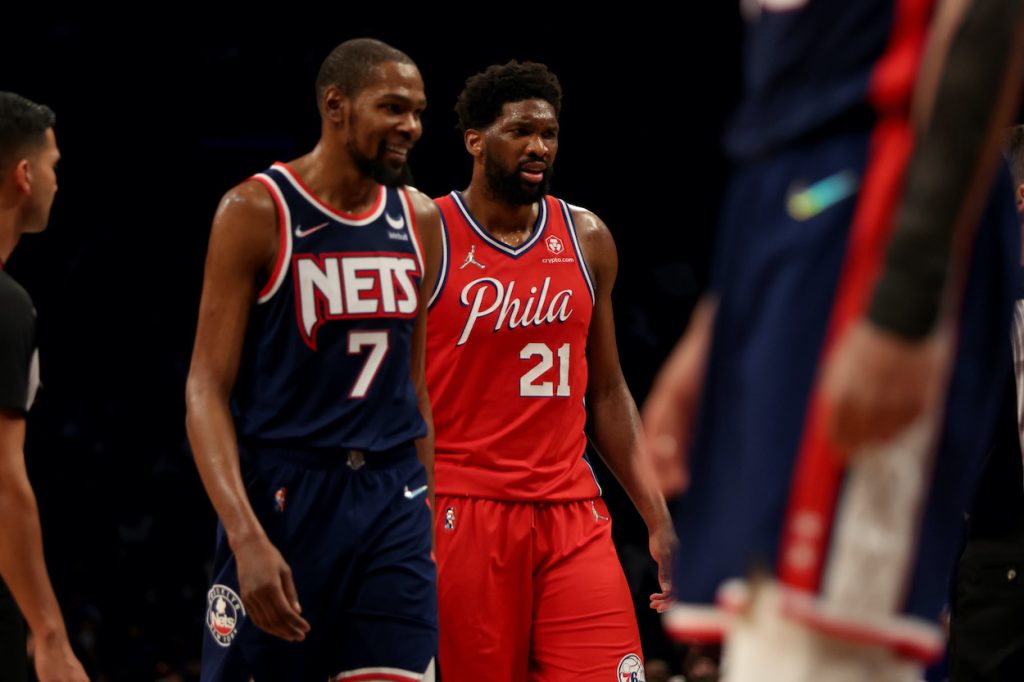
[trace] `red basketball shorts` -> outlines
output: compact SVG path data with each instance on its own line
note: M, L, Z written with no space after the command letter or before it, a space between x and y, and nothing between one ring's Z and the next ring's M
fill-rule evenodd
M643 661L633 604L612 540L608 510L600 499L559 503L506 502L472 498L438 496L436 506L436 542L439 576L440 665L444 682L554 682L588 680L631 682L643 679Z

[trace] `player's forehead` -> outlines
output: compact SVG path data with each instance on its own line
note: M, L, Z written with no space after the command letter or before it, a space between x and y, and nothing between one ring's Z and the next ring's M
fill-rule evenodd
M501 126L517 124L529 124L547 126L557 126L558 122L554 107L546 100L536 98L504 103L501 112L495 123Z
M389 61L373 66L368 82L358 94L356 98L364 98L377 99L384 97L391 97L407 99L418 105L425 105L426 101L424 85L419 70L414 64Z

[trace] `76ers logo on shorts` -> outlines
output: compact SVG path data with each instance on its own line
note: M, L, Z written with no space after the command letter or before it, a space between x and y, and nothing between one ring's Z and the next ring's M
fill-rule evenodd
M643 663L639 657L635 654L629 654L622 658L618 666L618 673L617 678L618 682L646 682L645 673Z
M223 585L215 584L208 593L207 625L215 641L223 647L229 646L236 635L240 619L245 616L245 610L238 595L231 589Z

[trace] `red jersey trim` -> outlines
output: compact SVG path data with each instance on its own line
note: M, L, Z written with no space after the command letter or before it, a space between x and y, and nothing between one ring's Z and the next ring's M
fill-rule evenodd
M373 205L368 211L361 214L347 214L336 209L325 203L310 190L296 173L286 164L282 162L275 162L272 167L277 168L305 199L328 217L350 226L365 226L375 221L385 209L386 204L385 199L386 191L383 185L378 185L378 195Z
M265 186L271 197L277 210L279 235L279 246L276 260L268 280L258 294L257 303L262 304L271 299L281 286L287 274L292 252L292 231L290 215L286 202L275 181L270 177L261 173L250 178Z
M923 53L934 3L933 0L896 0L893 8L892 31L885 51L872 71L868 86L868 101L880 112L905 116L909 110L912 94Z
M453 199L462 216L471 229L488 245L497 251L513 258L517 258L527 252L540 241L542 235L545 231L548 223L548 212L547 197L543 197L538 203L539 207L538 216L535 222L532 235L527 241L517 247L512 247L496 239L484 228L478 223L468 208L459 192L453 191L450 195Z

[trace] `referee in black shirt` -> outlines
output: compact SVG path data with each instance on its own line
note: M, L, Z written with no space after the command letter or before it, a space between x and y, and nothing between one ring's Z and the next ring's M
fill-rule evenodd
M34 636L34 661L39 682L89 682L84 670L72 651L61 614L46 571L36 501L27 476L23 452L26 416L38 384L38 356L34 342L35 312L27 292L2 269L23 234L42 231L46 227L56 188L56 166L59 156L53 129L55 118L51 110L12 93L0 92L0 578L0 680L14 682L27 680L26 630L18 606Z

